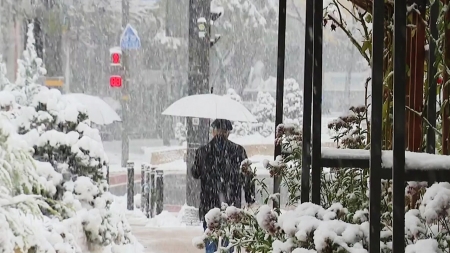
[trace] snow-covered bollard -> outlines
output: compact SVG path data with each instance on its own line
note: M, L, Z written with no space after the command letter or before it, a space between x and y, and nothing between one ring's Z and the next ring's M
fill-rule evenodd
M127 174L128 178L127 187L127 209L129 210L133 210L134 208L134 162L127 161Z
M140 201L141 203L140 208L143 213L144 211L145 195L144 191L145 183L145 164L141 164L141 193L140 197L141 197Z
M164 174L163 170L156 170L156 215L159 215L163 211L164 185L164 181L163 176L164 178Z
M151 169L150 165L146 165L145 167L144 178L145 181L143 191L143 196L144 196L143 200L144 202L142 204L144 212L147 218L150 218L150 192L152 187L151 180Z

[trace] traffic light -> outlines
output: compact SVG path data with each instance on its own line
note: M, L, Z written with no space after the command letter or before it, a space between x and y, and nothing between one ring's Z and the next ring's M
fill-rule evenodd
M121 66L122 60L122 52L120 48L121 47L115 47L110 49L111 62L111 66Z
M110 87L113 88L118 88L122 87L122 78L121 74L122 70L122 51L120 47L112 47L114 48L110 48L110 68L111 72L110 81Z
M114 75L110 76L110 87L114 88L118 88L122 87L122 77L119 75Z

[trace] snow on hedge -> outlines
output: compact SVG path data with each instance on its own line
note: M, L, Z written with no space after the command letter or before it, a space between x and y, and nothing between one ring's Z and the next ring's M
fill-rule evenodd
M8 83L0 95L3 100L0 106L0 230L5 232L0 235L0 252L28 252L31 248L38 252L136 252L141 252L142 248L131 233L130 226L122 213L110 207L114 199L108 191L105 175L108 161L98 130L93 128L83 105L63 100L60 91L47 88L37 84L37 80L46 72L35 51L31 24L28 33L28 40L23 59L19 61L18 80L14 83Z

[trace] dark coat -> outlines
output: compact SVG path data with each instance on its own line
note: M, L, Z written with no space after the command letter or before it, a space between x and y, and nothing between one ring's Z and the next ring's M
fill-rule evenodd
M245 194L245 201L249 204L254 203L255 187L253 180L253 176L245 175L241 172L241 162L248 158L245 149L241 146L228 140L216 137L207 144L201 147L196 151L196 155L193 167L191 168L193 177L201 180L201 188L199 214L201 220L209 210L217 207L220 208L221 204L219 198L219 192L224 189L227 189L229 193L226 199L227 204L240 208L241 204L242 187L244 188ZM221 185L223 188L219 189Z

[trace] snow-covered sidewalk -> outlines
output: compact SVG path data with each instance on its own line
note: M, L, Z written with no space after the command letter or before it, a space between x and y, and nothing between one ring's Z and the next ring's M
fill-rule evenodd
M172 253L176 252L191 253L199 253L204 251L200 250L193 246L192 241L193 238L201 235L203 231L202 227L198 226L185 226L181 221L182 210L178 213L164 211L159 215L154 218L147 219L141 211L137 208L133 211L126 210L126 196L119 197L116 197L114 203L115 208L120 209L121 212L125 214L128 221L131 226L133 234L144 247L144 253Z

